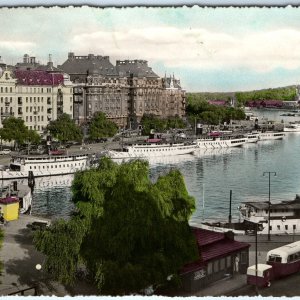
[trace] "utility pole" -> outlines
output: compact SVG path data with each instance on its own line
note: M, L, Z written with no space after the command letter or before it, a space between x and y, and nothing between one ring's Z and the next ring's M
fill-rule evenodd
M263 176L265 176L265 174L268 174L269 184L269 192L268 197L269 195L268 199L269 197L268 206L268 241L270 241L271 240L270 235L270 208L271 204L270 199L270 178L271 174L277 177L276 172L265 171L267 172L263 172Z
M232 190L230 190L230 197L229 212L229 228L231 228L231 224L232 218L231 211L232 197Z

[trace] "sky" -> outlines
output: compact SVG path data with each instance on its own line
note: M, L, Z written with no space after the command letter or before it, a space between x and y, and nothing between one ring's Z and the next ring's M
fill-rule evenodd
M147 59L148 63L158 75L173 74L181 80L182 85L187 91L196 92L238 91L277 87L300 83L300 9L291 7L281 8L202 8L197 6L174 8L96 8L84 6L85 7L19 8L0 8L0 55L6 64L21 62L25 53L35 57L42 63L46 63L50 53L55 64L62 64L67 58L68 52L73 52L77 55L86 55L90 53L110 56L112 64L117 59Z

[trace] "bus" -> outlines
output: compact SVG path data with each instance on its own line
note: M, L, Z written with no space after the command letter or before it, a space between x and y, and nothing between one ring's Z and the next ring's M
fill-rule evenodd
M270 286L272 280L280 278L300 271L300 240L274 249L269 251L266 258L266 264L258 264L256 272L256 265L252 266L247 269L247 284L257 285L261 287L266 286Z

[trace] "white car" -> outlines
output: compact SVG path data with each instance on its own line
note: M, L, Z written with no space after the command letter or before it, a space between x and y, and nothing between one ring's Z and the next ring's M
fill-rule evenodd
M0 154L2 155L6 155L11 153L11 150L9 149L2 149L4 150L0 150Z

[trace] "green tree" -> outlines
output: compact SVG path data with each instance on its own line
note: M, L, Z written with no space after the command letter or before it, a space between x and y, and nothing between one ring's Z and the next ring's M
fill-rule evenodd
M26 135L26 139L29 144L39 144L41 140L41 138L39 134L34 130L28 129Z
M100 138L107 137L111 137L115 135L117 133L118 129L117 125L113 122L107 119L104 113L102 112L96 112L91 120L89 127L89 138L92 140L96 140Z
M59 141L64 143L68 141L75 141L73 140L80 141L82 138L82 133L80 127L76 125L69 115L65 114L63 114L57 118L57 120L52 121L48 124L47 128L52 136L58 139Z
M133 293L152 285L165 283L168 276L172 274L177 279L178 270L186 263L193 261L199 257L195 239L188 224L188 220L195 207L194 198L188 195L183 178L179 171L173 170L166 175L161 177L153 184L149 178L149 167L147 162L138 160L119 165L114 163L109 158L104 158L99 162L99 168L76 173L72 187L74 200L77 210L69 222L64 221L53 225L48 229L35 235L36 248L46 254L46 268L55 278L63 282L70 283L74 280L74 274L77 266L81 263L85 266L102 294L121 295Z
M23 144L26 139L28 130L24 123L24 120L13 117L10 117L3 120L3 139L11 142L12 140L15 143L14 148L16 148L21 144Z
M143 127L143 134L145 135L149 135L152 128L153 129L157 132L160 132L168 129L175 128L184 128L186 125L181 118L177 117L164 118L164 119L156 117L157 116L151 115L143 115L142 120L141 118L141 123Z

